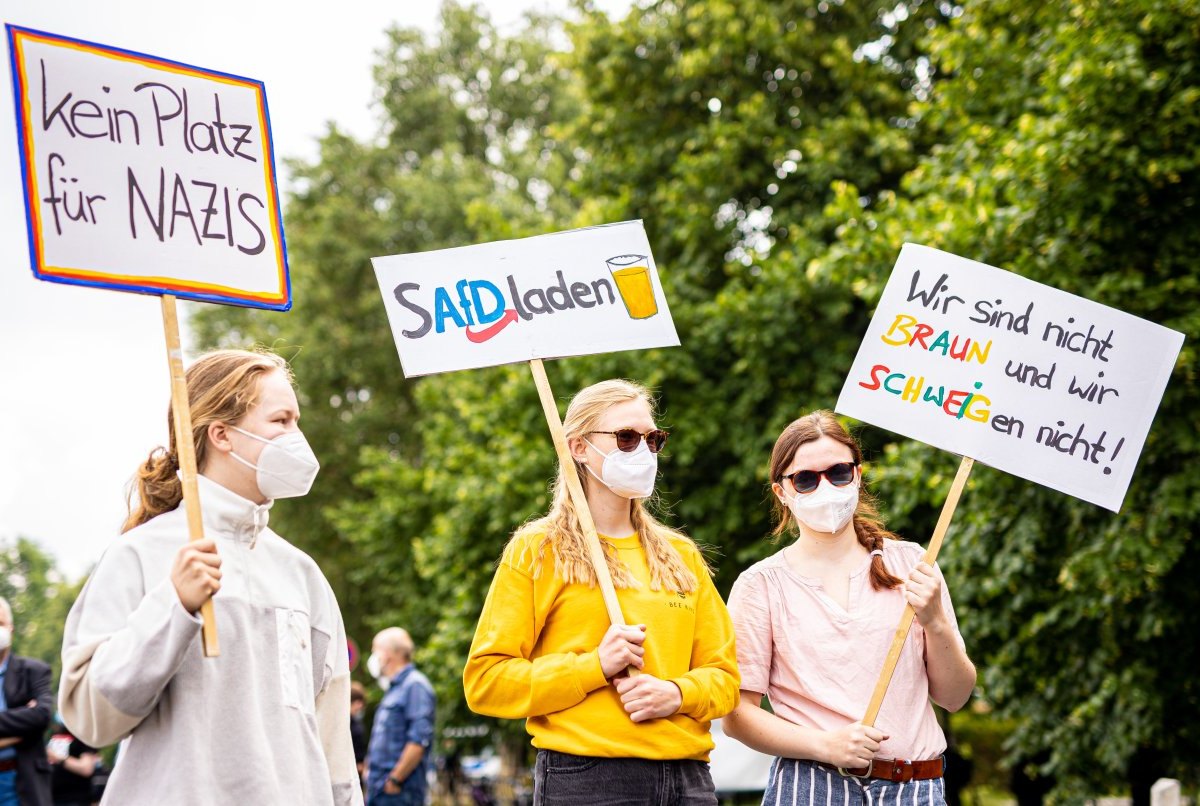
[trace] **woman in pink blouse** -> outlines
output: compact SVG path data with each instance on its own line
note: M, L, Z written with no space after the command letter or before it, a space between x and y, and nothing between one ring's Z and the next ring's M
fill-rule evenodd
M724 731L758 751L777 756L763 803L835 804L882 804L884 799L927 806L944 802L943 772L946 743L929 700L953 712L966 704L976 681L940 570L921 561L924 549L887 531L862 486L860 447L829 411L816 411L791 423L778 438L771 456L770 479L775 498L776 534L796 533L796 541L742 573L732 589L729 605L735 626L742 693L740 706L724 720ZM861 723L905 605L912 605L916 616L874 728ZM769 697L773 714L759 707L763 696Z

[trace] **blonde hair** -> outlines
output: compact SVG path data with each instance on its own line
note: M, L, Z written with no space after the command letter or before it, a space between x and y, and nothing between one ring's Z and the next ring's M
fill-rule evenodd
M509 542L506 553L510 553L519 539L539 535L533 574L539 576L547 547L552 551L556 575L567 583L581 583L593 587L597 581L575 506L567 490L564 469L560 466L552 490L552 505L547 514L520 527ZM672 538L694 545L690 538L663 525L647 511L640 499L630 499L630 513L632 524L644 547L651 578L651 590L695 591L698 586L698 579L671 543ZM643 400L653 411L653 402L647 389L630 381L615 379L594 384L577 393L568 406L564 422L565 437L569 441L595 430L603 414L614 405L635 400ZM601 541L609 571L616 588L636 588L639 584L626 564L620 560L614 548ZM582 463L575 461L575 468L585 494L592 483L601 483L590 478Z
M238 350L221 350L204 354L187 369L185 376L192 421L192 434L198 470L205 467L208 447L207 429L214 422L236 423L258 402L260 377L274 371L283 371L290 383L293 376L285 359L273 353ZM121 531L126 532L165 512L175 509L182 499L182 484L177 474L179 468L172 408L169 404L167 413L169 440L167 448L155 448L139 468L131 485L136 493L136 506L130 501L129 513Z

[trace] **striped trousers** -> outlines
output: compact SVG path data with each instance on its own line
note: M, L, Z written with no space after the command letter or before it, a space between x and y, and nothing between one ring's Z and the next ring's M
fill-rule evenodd
M860 779L842 776L835 768L807 760L776 758L771 766L771 778L763 798L763 806L945 806L944 781L940 778L899 783L877 778Z

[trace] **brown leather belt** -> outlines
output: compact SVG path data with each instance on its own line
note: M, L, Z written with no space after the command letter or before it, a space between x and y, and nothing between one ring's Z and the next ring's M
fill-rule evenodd
M6 759L0 760L0 772L7 772L16 769L18 765L16 758Z
M844 770L846 774L856 777L872 777L897 782L934 779L941 777L944 772L944 758L940 757L935 759L915 761L895 759L873 759L870 767Z

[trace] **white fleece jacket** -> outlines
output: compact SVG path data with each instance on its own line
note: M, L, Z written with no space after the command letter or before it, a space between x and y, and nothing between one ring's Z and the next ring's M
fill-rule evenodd
M222 588L213 599L221 653L218 658L203 658L199 618L186 613L168 576L175 554L188 538L184 506L163 514L117 538L102 557L67 617L58 707L69 730L87 744L100 747L128 737L107 787L104 802L125 805L224 806L235 803L344 806L362 803L349 732L349 668L343 622L333 592L314 561L267 528L269 504L260 507L202 476L198 477L205 536L216 540L223 562Z

